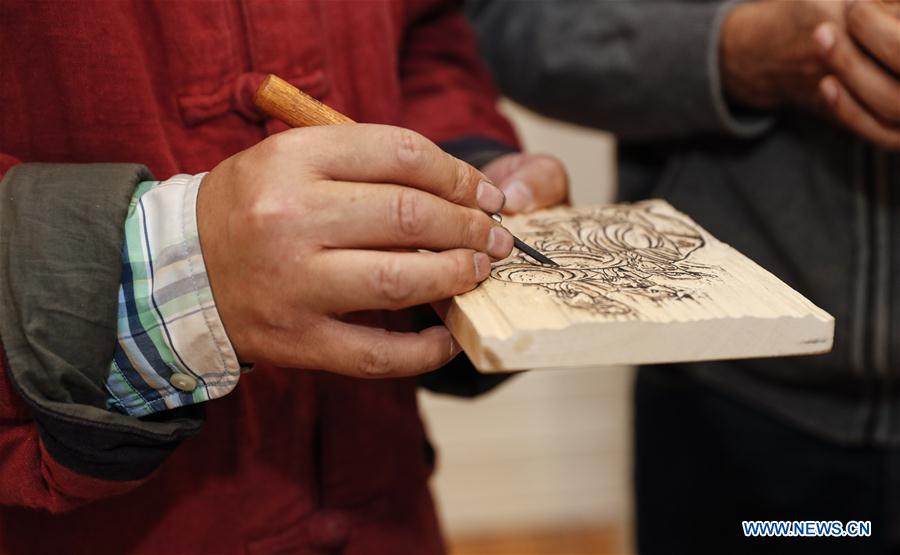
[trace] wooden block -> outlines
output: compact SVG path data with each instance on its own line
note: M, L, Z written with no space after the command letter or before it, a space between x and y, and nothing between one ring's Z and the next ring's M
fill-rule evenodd
M830 351L833 339L834 321L831 316L739 252L714 237L662 200L652 200L639 203L558 208L504 220L504 224L515 234L560 264L561 268L541 267L519 252L494 265L491 277L471 292L453 298L445 317L446 323L476 367L485 372L562 367L675 362L810 354Z

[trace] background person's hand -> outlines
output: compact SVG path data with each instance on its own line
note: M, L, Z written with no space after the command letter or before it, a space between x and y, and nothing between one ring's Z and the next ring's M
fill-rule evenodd
M838 29L844 29L844 10L842 0L760 0L736 4L723 23L720 39L720 67L722 83L726 93L733 101L749 107L768 110L791 106L811 111L822 107L817 87L827 71L813 36L815 30L823 22L830 22Z
M416 133L395 127L372 125L342 125L291 130L271 137L217 165L204 180L198 196L198 223L205 262L219 313L240 360L300 368L314 368L363 377L412 375L440 367L460 350L445 327L437 326L418 332L400 333L356 323L353 313L384 309L395 310L436 301L470 290L490 274L490 258L506 258L512 249L512 236L485 213L499 211L504 201L502 193L474 168L450 156Z
M861 0L851 3L835 0L760 0L738 4L728 14L722 28L720 40L720 67L724 90L733 101L749 107L768 110L791 107L834 118L859 136L886 147L897 148L900 132L893 117L898 99L896 95L896 75L891 74L891 64L883 59L890 58L890 18L872 15L886 16L897 11L897 4L871 0ZM877 28L869 28L873 21L877 21Z
M499 186L506 196L506 203L502 212L510 214L526 212L567 202L569 182L564 166L557 158L548 155L524 153L511 153L497 158L484 166L482 170L486 176Z
M815 30L815 36L830 73L820 81L819 89L833 116L844 125L869 140L886 148L900 150L900 4L883 2L879 0L856 0L845 3L845 29L830 23L823 23Z

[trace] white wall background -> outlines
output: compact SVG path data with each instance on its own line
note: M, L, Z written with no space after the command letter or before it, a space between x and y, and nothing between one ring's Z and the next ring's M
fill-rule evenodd
M447 534L457 537L538 529L563 530L567 528L617 526L628 536L631 518L630 481L630 389L633 372L629 367L550 370L522 374L486 396L471 401L421 393L422 409L440 457L434 489ZM614 143L609 135L543 119L505 101L502 107L516 125L528 150L556 155L567 165L572 182L571 197L574 204L611 201L615 191Z

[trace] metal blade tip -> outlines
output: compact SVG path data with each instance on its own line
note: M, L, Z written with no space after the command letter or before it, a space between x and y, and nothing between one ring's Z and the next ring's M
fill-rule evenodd
M518 238L514 236L514 246L544 266L559 267L559 264L522 241Z

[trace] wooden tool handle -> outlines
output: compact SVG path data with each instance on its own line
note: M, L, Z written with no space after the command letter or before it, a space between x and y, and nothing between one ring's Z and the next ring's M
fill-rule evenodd
M257 90L255 97L255 104L265 113L293 127L355 123L351 119L323 104L274 74L269 74Z

